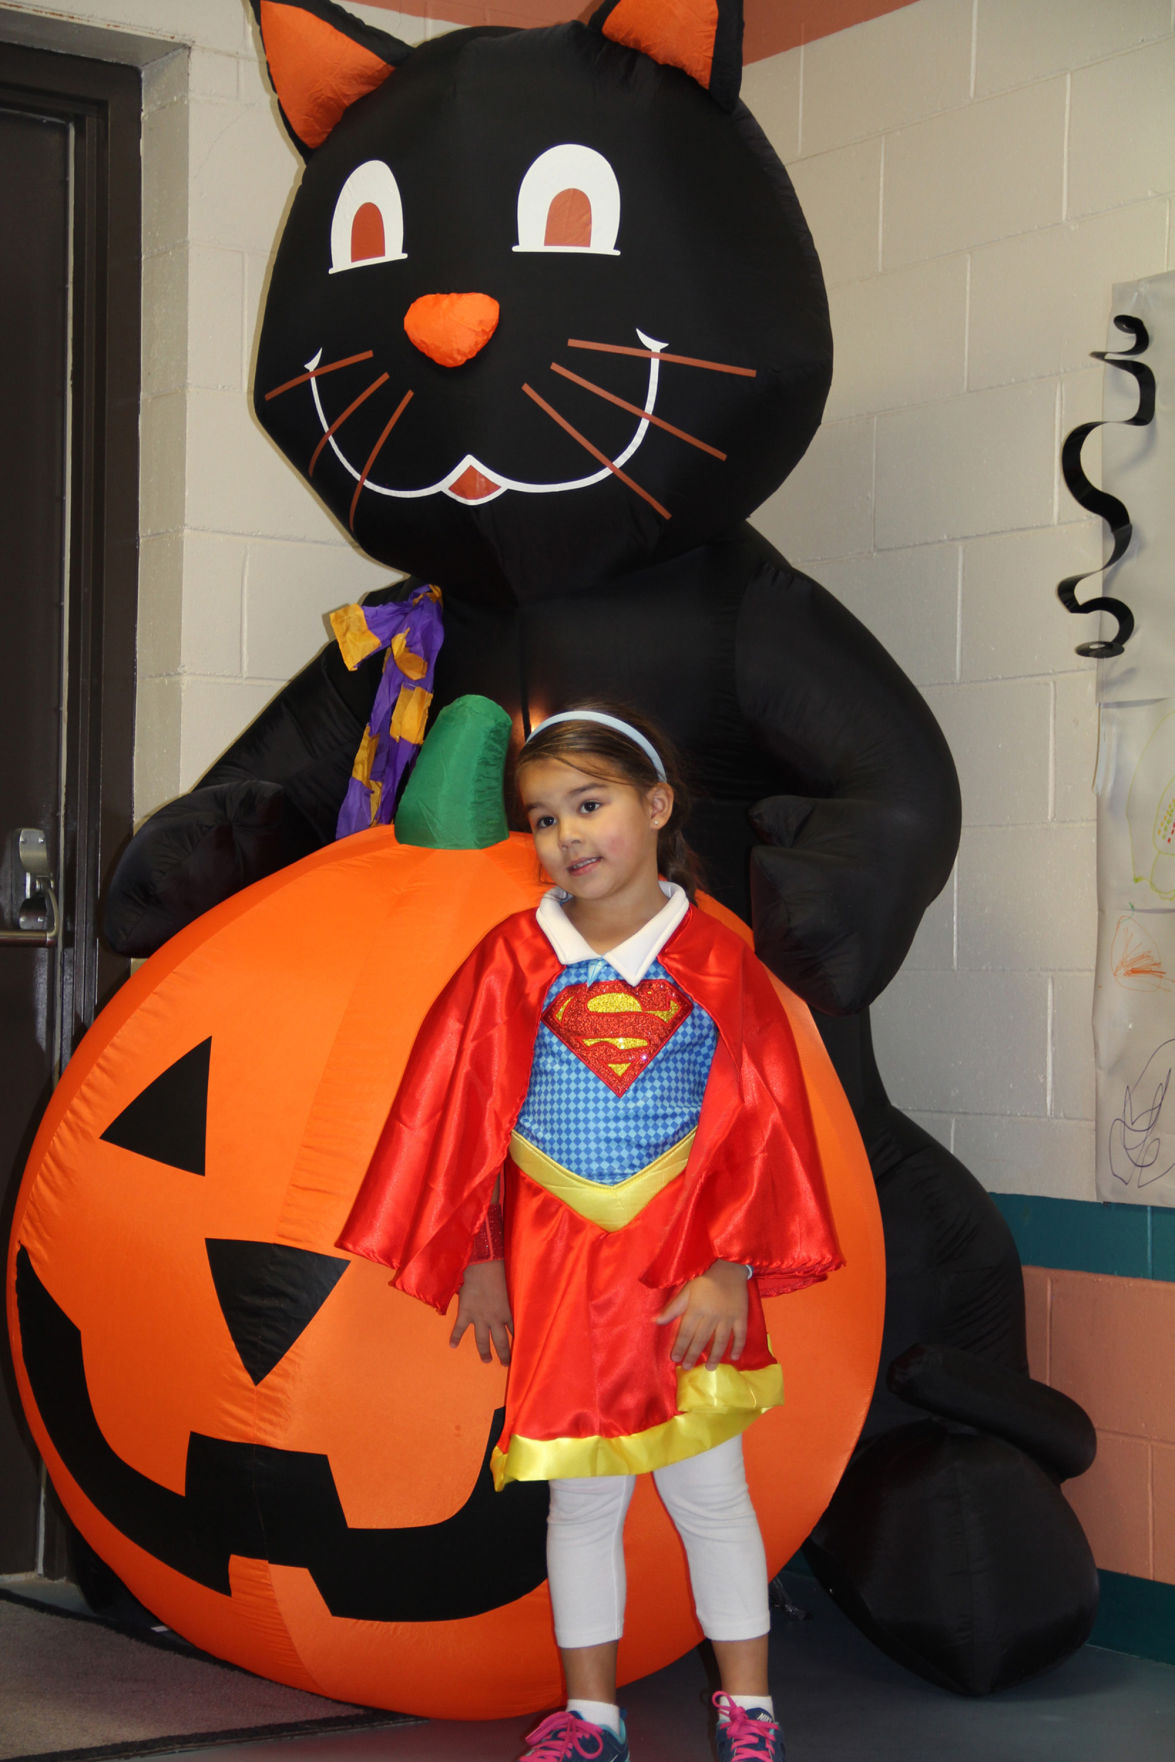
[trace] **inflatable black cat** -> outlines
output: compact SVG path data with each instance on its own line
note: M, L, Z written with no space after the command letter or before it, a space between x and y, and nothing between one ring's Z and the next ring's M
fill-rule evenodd
M634 702L659 719L690 759L697 800L690 831L714 894L753 922L760 956L818 1011L879 1180L891 1285L881 1380L862 1446L809 1549L816 1572L851 1615L893 1656L934 1680L971 1693L1009 1684L1066 1655L1089 1633L1097 1584L1085 1541L1057 1486L1092 1455L1084 1414L1027 1377L1020 1263L999 1214L966 1169L889 1105L873 1062L865 1008L894 974L955 857L960 807L951 756L924 702L871 635L743 522L800 459L819 422L832 366L820 265L786 174L739 98L742 8L728 0L607 0L587 25L457 31L412 49L322 0L253 0L283 118L307 165L276 257L260 340L254 405L264 428L368 555L414 575L368 600L408 602L429 582L442 590L444 637L436 663L434 710L471 691L497 699L522 729L556 705L591 692ZM293 681L188 795L157 813L131 841L109 892L108 933L118 949L141 955L228 894L330 840L377 689L379 654L349 670L331 646Z

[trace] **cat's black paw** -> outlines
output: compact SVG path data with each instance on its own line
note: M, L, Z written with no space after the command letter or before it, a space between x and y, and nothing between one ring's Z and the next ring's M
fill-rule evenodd
M104 930L107 941L119 953L135 957L149 955L188 923L245 887L316 849L321 842L276 783L250 779L200 788L164 806L141 827L120 858L104 901Z
M901 812L894 804L860 799L815 799L780 794L758 802L750 811L751 824L764 842L751 853L751 899L756 951L764 962L814 1009L840 1017L866 1008L892 978L909 948L925 903L924 892L912 870L919 841L902 835Z

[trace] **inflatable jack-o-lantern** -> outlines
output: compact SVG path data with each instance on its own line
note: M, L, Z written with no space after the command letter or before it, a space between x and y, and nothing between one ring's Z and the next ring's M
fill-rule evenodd
M421 1018L443 982L491 925L538 898L532 841L514 834L479 849L434 849L403 843L403 825L353 836L240 894L178 935L131 978L90 1031L64 1076L34 1146L15 1216L7 1293L14 1355L25 1410L61 1501L87 1541L159 1618L207 1650L277 1680L343 1699L445 1717L493 1717L552 1704L561 1691L544 1577L546 1486L531 1482L493 1493L486 1459L498 1431L505 1373L448 1344L450 1323L388 1286L388 1273L334 1247ZM847 1267L824 1284L768 1304L768 1321L787 1382L787 1403L747 1433L748 1469L773 1571L795 1550L827 1502L852 1447L872 1389L881 1321L881 1244L872 1181L849 1113L805 1009L787 1000L803 1055ZM630 1614L620 1662L626 1681L673 1659L698 1638L680 1546L651 1486L640 1485L629 1523Z

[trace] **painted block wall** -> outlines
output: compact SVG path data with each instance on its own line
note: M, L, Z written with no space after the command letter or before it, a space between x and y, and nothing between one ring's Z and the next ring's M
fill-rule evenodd
M1102 371L1087 353L1106 344L1112 283L1169 269L1175 164L1175 47L1170 0L917 0L913 5L751 67L743 89L791 170L827 272L837 356L826 422L804 462L758 516L767 535L867 622L923 690L948 735L961 776L965 827L955 876L927 916L906 964L875 1010L878 1061L894 1099L917 1116L993 1190L1093 1201L1092 974L1096 939L1093 775L1096 741L1093 664L1072 653L1087 634L1055 601L1055 581L1099 561L1102 529L1072 502L1058 476L1060 440L1076 422L1101 415Z
M388 572L363 557L274 448L252 416L249 397L257 327L272 250L302 164L277 120L245 0L75 0L69 4L0 0L0 39L143 66L143 395L141 425L140 560L135 804L139 818L190 785L328 636L325 613L388 579ZM355 5L353 10L413 42L446 28L443 23Z
M1175 1357L1163 1346L1175 1337L1175 1282L1104 1276L1076 1270L1029 1267L1025 1274L1030 1363L1033 1375L1072 1396L1088 1411L1098 1430L1098 1456L1090 1472L1066 1485L1066 1492L1086 1532L1099 1567L1118 1574L1175 1586Z
M874 1015L878 1060L890 1090L995 1193L1026 1196L1037 1220L1026 1284L1033 1373L1082 1401L1100 1431L1096 1468L1066 1488L1119 1601L1146 1579L1163 1593L1164 1646L1175 1636L1175 1472L1168 1365L1175 1336L1172 1273L1148 1262L1145 1277L1109 1277L1116 1209L1094 1206L1091 1002L1096 931L1093 775L1097 734L1093 665L1072 652L1085 635L1055 601L1055 581L1101 560L1104 531L1069 500L1056 463L1065 433L1102 412L1102 370L1087 353L1106 344L1112 284L1171 268L1175 145L1175 40L1169 0L919 1L750 69L743 89L790 168L827 270L837 361L826 422L804 462L758 517L765 532L870 626L924 691L949 738L963 784L964 830L956 872ZM1054 1220L1069 1205L1094 1250L1088 1266L1065 1267Z

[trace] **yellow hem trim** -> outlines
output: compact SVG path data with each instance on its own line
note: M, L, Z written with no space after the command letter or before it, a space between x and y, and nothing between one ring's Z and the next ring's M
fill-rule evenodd
M679 1401L683 1409L669 1420L640 1433L622 1437L534 1439L513 1433L505 1451L495 1446L490 1463L496 1491L512 1481L645 1473L700 1453L743 1432L763 1410L783 1404L784 1394L781 1368L775 1363L746 1372L725 1363L712 1372L700 1367L678 1374Z
M584 1178L565 1168L515 1131L510 1138L509 1154L514 1162L530 1178L586 1220L609 1232L624 1228L685 1168L695 1134L693 1130L644 1168L620 1182L606 1185Z

